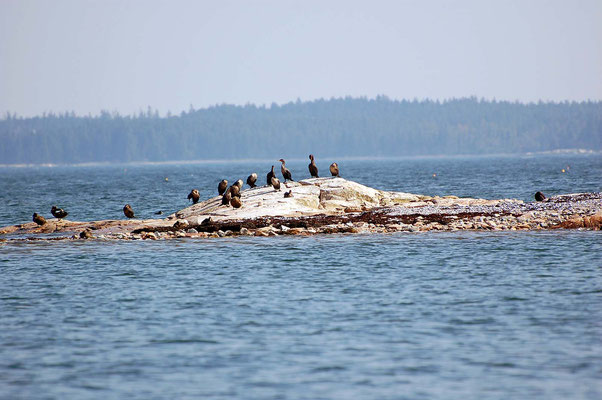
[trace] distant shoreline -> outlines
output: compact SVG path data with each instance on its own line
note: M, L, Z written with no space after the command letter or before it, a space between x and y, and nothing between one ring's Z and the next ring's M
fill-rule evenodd
M598 151L589 149L558 149L549 151L516 153L469 154L445 155L426 155L404 156L391 157L365 156L340 157L336 156L320 156L321 159L335 159L338 161L383 161L400 160L423 159L445 159L478 158L517 157L568 155L581 155L585 156L596 155L602 155L602 151ZM23 164L0 164L0 168L37 168L44 167L48 168L61 167L84 167L123 166L166 165L195 164L214 164L237 163L262 162L272 162L273 160L265 158L247 158L243 159L210 159L188 160L155 161L105 162L74 163L67 163L63 164L59 163ZM289 158L288 162L305 161L305 158Z

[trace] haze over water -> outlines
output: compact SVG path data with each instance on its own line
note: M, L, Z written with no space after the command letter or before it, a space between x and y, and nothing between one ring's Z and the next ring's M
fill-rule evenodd
M331 161L339 162L342 177L380 189L431 195L531 200L536 190L551 195L602 190L602 155L580 155L330 160L320 154L365 155L507 153L574 148L601 150L602 4L599 0L460 1L245 1L135 0L126 1L3 0L0 11L0 165L109 161L265 157L271 160L143 165L135 164L13 168L0 166L0 226L30 222L34 211L49 217L52 204L66 209L71 220L123 219L122 205L130 203L140 218L164 217L189 205L185 196L195 187L204 199L214 196L219 179L237 180L257 171L260 184L277 158L314 152L323 177ZM235 237L201 240L141 241L0 241L0 399L150 399L161 398L258 399L602 399L602 239L599 231L547 231L543 232L438 232L298 237ZM295 180L307 177L307 160L286 160Z
M310 237L244 237L201 240L144 241L0 242L0 398L117 398L390 399L511 398L564 399L597 399L601 397L602 241L599 231L549 231L545 232L439 232L378 235L325 235ZM274 161L251 162L77 167L0 168L0 225L27 222L35 210L47 216L53 203L69 210L72 221L123 217L120 210L127 201L144 218L161 209L167 214L187 206L186 195L195 186L204 198L214 195L219 179L235 180L257 171L261 182ZM339 161L342 176L376 188L426 194L531 200L536 189L549 195L601 190L602 156L594 155L523 156ZM307 161L287 161L295 179L307 178ZM332 160L317 159L322 175Z

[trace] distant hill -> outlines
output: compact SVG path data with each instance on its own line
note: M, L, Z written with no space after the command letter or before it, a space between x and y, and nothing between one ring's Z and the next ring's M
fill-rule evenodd
M344 98L291 103L267 107L222 105L184 112L177 116L160 117L150 110L135 116L124 116L103 112L98 116L77 116L72 113L23 118L8 114L0 122L0 164L110 162L292 157L306 157L310 153L334 156L391 156L513 153L536 152L567 148L602 150L602 102L548 102L530 103L486 101L470 98L443 101L395 101L379 95L376 99L358 98Z

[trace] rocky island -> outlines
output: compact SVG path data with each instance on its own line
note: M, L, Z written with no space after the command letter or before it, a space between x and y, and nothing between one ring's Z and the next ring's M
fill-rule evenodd
M525 202L513 199L490 200L449 196L439 197L378 190L339 177L329 178L315 178L283 184L280 191L270 186L257 187L240 191L242 206L238 208L222 205L222 197L218 196L198 203L161 219L108 220L83 222L49 219L41 226L33 222L0 228L1 240L28 240L103 239L152 239L222 237L239 235L260 236L328 234L337 233L376 233L434 231L487 230L598 229L602 226L602 193L583 193L555 196L543 201ZM292 196L284 197L288 191Z

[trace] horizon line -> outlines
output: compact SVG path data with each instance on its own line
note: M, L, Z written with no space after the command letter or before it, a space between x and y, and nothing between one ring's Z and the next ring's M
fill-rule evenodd
M537 151L501 153L476 153L454 154L422 154L395 156L346 156L326 155L319 157L322 159L335 159L339 162L344 161L384 161L430 159L488 158L522 157L545 156L560 156L564 155L577 156L581 156L602 155L602 150L587 149L579 148L561 148L542 151ZM74 163L42 163L38 164L30 163L0 164L0 168L44 168L67 167L99 167L108 166L119 167L123 166L168 165L175 165L190 164L194 165L211 164L238 163L275 162L268 158L243 158L239 159L219 158L214 159L172 160L155 161L145 160L119 161L98 161ZM303 157L293 157L286 160L296 163L307 160Z

